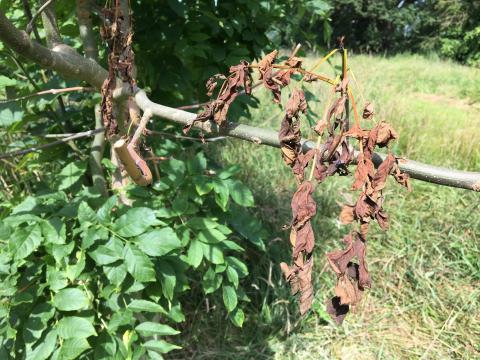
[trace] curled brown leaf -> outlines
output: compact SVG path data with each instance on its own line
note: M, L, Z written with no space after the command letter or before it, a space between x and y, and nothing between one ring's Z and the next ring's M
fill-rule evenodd
M373 118L374 112L374 107L373 103L369 102L368 101L365 105L362 115L363 119L369 120Z

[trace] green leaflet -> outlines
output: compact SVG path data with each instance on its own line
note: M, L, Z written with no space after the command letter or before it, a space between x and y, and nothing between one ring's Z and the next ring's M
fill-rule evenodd
M181 244L179 239L175 232L170 228L166 227L166 228L152 230L137 237L137 244L140 249L146 254L150 256L162 256L172 251L181 247Z
M16 259L23 259L29 255L39 247L43 239L41 232L40 226L37 224L24 228L18 228L12 235L9 242L9 246L11 253L13 253Z
M97 334L93 325L90 320L86 318L74 316L61 318L57 325L57 329L58 335L64 339L77 338L86 338L93 335Z
M61 311L72 311L84 309L88 308L90 304L87 294L83 290L76 288L67 288L61 290L56 294L54 298L53 303L56 308Z

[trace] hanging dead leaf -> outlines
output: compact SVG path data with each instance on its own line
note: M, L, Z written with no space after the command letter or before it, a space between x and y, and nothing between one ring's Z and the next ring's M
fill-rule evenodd
M378 134L376 139L376 143L379 147L383 147L387 146L390 141L398 138L398 134L395 131L389 124L385 122L381 122L376 128L378 129Z
M348 205L344 205L342 208L339 218L340 222L345 225L348 224L352 223L354 220L354 206Z
M362 119L367 119L369 120L373 118L374 112L374 107L373 103L369 102L368 101L365 105L362 116L364 118Z

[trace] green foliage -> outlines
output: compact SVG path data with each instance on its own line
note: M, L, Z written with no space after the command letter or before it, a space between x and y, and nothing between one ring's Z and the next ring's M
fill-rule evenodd
M236 232L227 215L233 206L238 216L246 215L244 206L253 206L253 198L249 188L233 177L237 170L235 166L217 172L210 167L202 152L198 152L194 157L173 158L161 163L162 179L149 190L132 186L128 193L135 205L130 208L118 205L117 195L106 199L85 187L85 162L68 163L48 189L28 197L12 208L0 224L0 344L8 358L45 359L75 358L81 355L88 358L137 359L146 354L151 358L159 358L163 354L179 348L172 336L180 334L178 323L185 321L184 306L200 295L207 296L212 304L223 304L233 325L241 327L245 317L242 307L247 299L241 283L250 274L244 261L245 247L265 248L260 236L262 230L258 220L253 221L260 231L253 234ZM196 179L201 179L208 191L196 187ZM161 151L174 144L167 140Z
M286 0L276 1L200 1L156 0L152 1L133 2L135 38L134 46L136 52L143 55L136 57L140 85L150 87L154 98L161 98L165 104L189 103L193 100L206 100L204 83L213 74L225 72L229 66L238 64L241 59L251 60L260 57L262 53L285 44L290 47L297 41L309 41L312 47L316 41L319 21L326 30L321 32L320 40L328 40L331 31L327 21L329 8L327 0L290 1Z

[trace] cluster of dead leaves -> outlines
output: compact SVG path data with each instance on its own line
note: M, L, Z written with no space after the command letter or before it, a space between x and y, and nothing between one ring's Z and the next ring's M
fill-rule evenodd
M251 95L252 89L252 67L247 61L243 60L238 65L230 67L228 77L222 74L217 74L211 77L206 84L207 94L210 98L214 93L219 83L222 84L216 98L207 103L201 113L184 127L183 132L187 134L196 122L214 121L218 126L225 126L227 122L227 115L230 107L233 102L241 93L242 89L246 95ZM259 78L266 89L272 92L274 102L280 103L281 93L281 89L290 83L292 74L301 68L302 61L298 57L292 56L286 61L282 70L274 72L274 64L279 51L274 50L259 61L256 67L259 73Z
M312 217L316 214L316 203L312 196L315 187L311 181L303 181L299 186L291 201L291 205L293 218L291 224L290 241L293 248L292 256L293 260L292 266L288 266L285 262L280 264L283 273L286 279L290 283L292 295L300 292L300 297L299 301L300 307L300 313L303 315L311 306L313 299L313 286L311 280L313 261L312 255L314 246L314 234L311 222Z
M362 190L355 204L348 204L343 207L340 216L340 220L344 225L356 221L359 226L359 232L354 231L344 238L345 248L341 250L337 250L327 254L328 262L337 276L337 284L335 288L335 296L327 301L327 311L337 323L341 323L351 307L355 306L361 299L364 288L371 288L371 281L365 259L368 228L371 220L376 220L381 229L385 230L388 226L388 217L383 208L384 197L383 193L388 175L392 175L401 184L410 189L408 175L400 171L397 158L389 153L376 170L373 159L375 146L385 147L399 136L387 122L380 122L369 130L365 130L356 125L346 133L347 137L358 138L361 151L357 159L357 166L354 176L353 190ZM371 119L373 115L373 106L368 102L363 112L363 119ZM358 260L358 264L351 262L355 256Z
M230 107L233 102L240 93L240 92L243 87L245 94L250 95L252 90L252 79L250 67L248 62L242 60L238 65L229 67L229 76L227 77L222 74L217 74L210 78L206 83L207 93L208 96L212 96L219 82L222 81L222 85L219 91L216 99L210 101L205 107L203 112L198 114L196 118L185 126L183 130L185 134L188 133L194 124L199 121L204 122L211 120L220 126L225 126L227 122L227 114Z
M116 78L119 77L125 83L131 84L132 91L136 83L133 75L134 63L134 53L132 47L132 34L130 24L124 25L125 19L122 13L121 7L116 4L112 3L111 8L103 8L104 21L100 30L101 36L107 45L109 53L108 60L109 73L107 78L104 82L101 89L102 97L101 112L104 126L107 130L107 135L111 136L117 133L118 129L118 125L113 112L113 91L116 85Z

